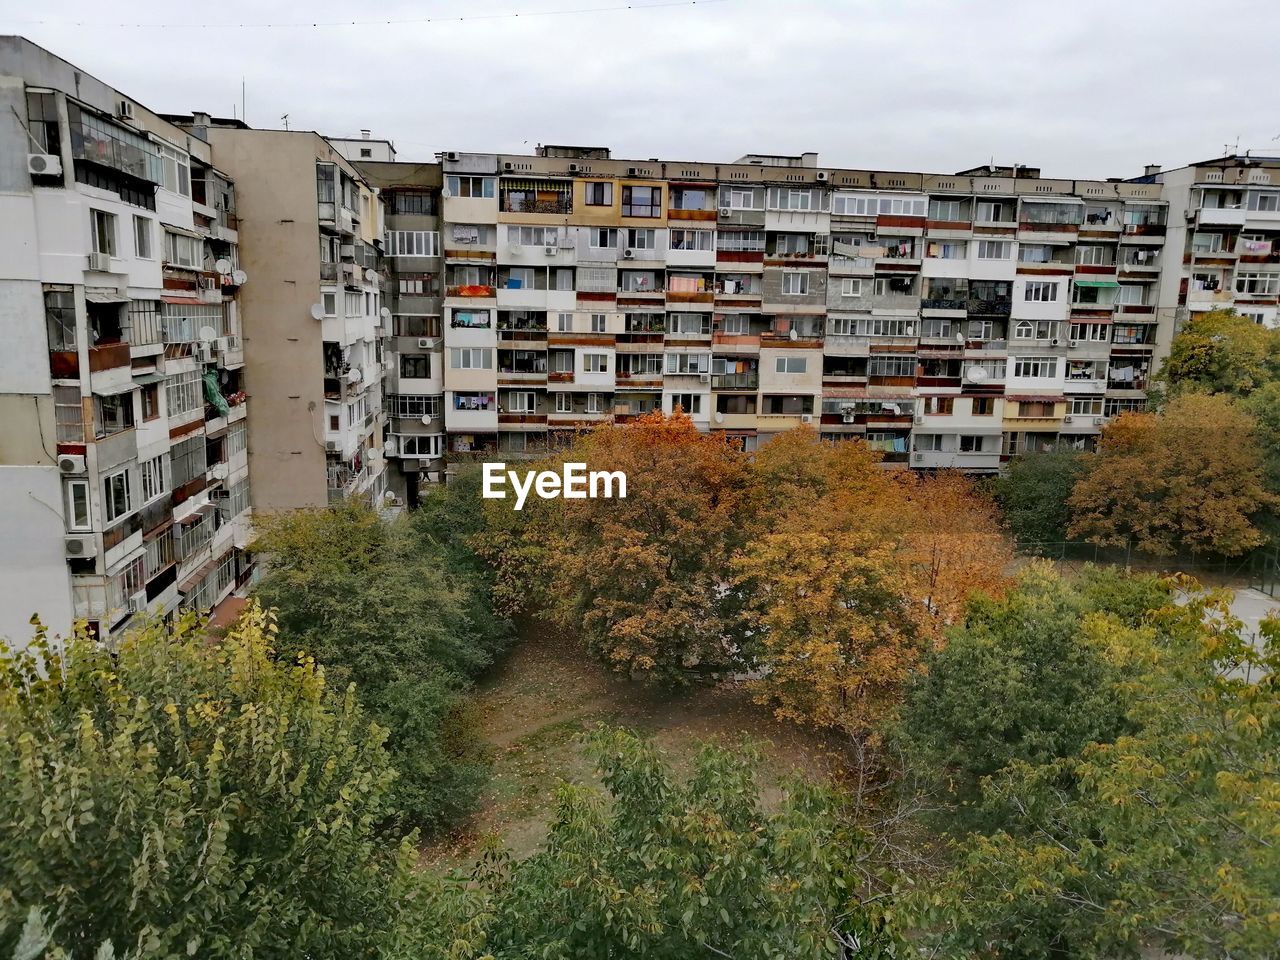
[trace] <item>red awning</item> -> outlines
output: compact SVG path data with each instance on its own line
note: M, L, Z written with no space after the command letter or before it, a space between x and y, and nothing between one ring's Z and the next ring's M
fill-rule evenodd
M161 299L166 303L180 305L200 305L204 302L195 297L186 297L167 295L163 295Z

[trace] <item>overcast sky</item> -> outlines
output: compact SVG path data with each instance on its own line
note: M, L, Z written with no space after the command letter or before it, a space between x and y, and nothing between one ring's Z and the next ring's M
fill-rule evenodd
M0 33L23 34L157 111L231 114L246 80L248 121L255 126L289 126L354 137L362 127L395 141L402 159L431 159L438 149L528 153L539 142L610 146L616 157L730 161L747 152L798 153L814 149L826 165L949 172L990 161L1039 165L1047 177L1137 176L1146 162L1175 166L1221 154L1224 143L1280 155L1280 109L1275 68L1280 59L1280 1L1156 2L1117 0L927 2L923 0L722 0L621 10L628 0L308 0L228 0L206 5L136 0L110 6L98 0L0 0ZM429 17L477 17L454 22L268 27L269 23ZM218 26L162 28L185 18ZM615 8L538 16L536 12Z

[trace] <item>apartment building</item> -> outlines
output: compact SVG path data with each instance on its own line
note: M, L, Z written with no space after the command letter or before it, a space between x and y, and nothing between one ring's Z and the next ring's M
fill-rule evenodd
M386 332L378 249L383 232L382 205L370 185L327 139L313 132L253 129L240 122L198 113L167 118L207 140L220 164L238 182L238 200L245 213L240 220L241 266L255 280L240 293L246 320L245 389L262 414L249 420L249 444L253 501L258 510L273 511L318 506L352 495L372 501L385 493L385 458L383 454L383 351Z
M0 354L0 557L0 638L22 645L30 636L33 613L58 634L81 618L104 640L116 635L141 611L167 614L178 608L210 609L254 574L247 546L250 513L240 291L253 285L239 258L236 184L214 164L209 144L21 37L0 37L0 307L6 339Z
M1062 447L1090 449L1108 416L1144 405L1146 383L1184 305L1160 283L1180 268L1177 255L1165 270L1169 204L1155 171L1131 181L1049 180L1030 167L983 167L948 175L822 168L813 153L792 157L749 155L732 164L615 160L605 148L546 146L531 156L442 152L438 195L428 164L357 164L389 201L405 188L413 198L387 208L386 264L393 326L418 337L393 341L398 367L431 375L397 381L387 454L400 462L397 477L435 479L449 454L535 455L595 423L680 407L704 430L720 431L748 451L780 431L809 423L830 440L863 438L891 465L993 472L1012 456Z

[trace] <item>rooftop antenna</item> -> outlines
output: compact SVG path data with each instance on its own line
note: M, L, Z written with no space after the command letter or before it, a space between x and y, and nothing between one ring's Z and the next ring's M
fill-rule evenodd
M288 120L290 114L286 113L281 116L281 120L284 126L285 131L289 131Z

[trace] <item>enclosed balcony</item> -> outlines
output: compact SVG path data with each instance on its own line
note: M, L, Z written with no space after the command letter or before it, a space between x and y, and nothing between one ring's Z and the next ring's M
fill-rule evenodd
M567 180L551 180L513 179L503 178L500 183L499 198L501 211L506 213L541 214L568 214L573 212L573 183Z

